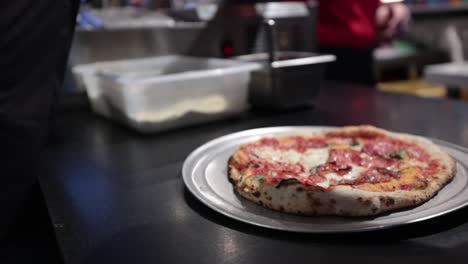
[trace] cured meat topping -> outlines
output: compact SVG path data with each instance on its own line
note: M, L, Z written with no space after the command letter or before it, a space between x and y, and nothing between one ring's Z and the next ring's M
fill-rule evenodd
M249 170L249 174L256 177L261 176L262 182L276 183L291 179L305 185L329 186L342 184L355 185L370 183L384 183L400 177L400 169L408 166L408 161L419 162L417 165L424 164L422 177L427 177L436 173L441 169L438 161L430 159L430 155L418 145L394 138L390 138L378 133L368 133L361 135L336 134L330 133L325 136L309 137L298 136L283 138L263 138L253 143L242 146L249 155L249 162L245 164L236 164L239 171Z

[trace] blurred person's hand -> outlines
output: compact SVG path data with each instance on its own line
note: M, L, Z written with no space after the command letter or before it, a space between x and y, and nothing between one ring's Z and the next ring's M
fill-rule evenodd
M401 3L393 3L391 4L383 4L377 9L376 16L376 23L379 33L381 41L386 42L390 41L392 39L399 33L407 28L410 20L410 12L408 8L405 4Z

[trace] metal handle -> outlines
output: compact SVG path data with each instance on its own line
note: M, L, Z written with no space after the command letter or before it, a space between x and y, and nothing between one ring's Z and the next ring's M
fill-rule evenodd
M272 64L275 60L275 49L274 45L275 35L274 31L275 21L272 19L266 19L263 24L265 29L266 38L265 38L268 55L268 62L269 62L268 66L270 69Z

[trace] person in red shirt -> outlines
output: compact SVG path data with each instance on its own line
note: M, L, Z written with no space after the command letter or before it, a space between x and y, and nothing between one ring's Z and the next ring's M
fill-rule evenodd
M375 76L373 64L373 51L379 42L389 40L408 22L410 15L408 9L404 4L394 1L364 0L315 0L319 3L318 14L318 28L319 50L322 53L333 54L337 56L337 61L329 66L326 73L327 79L374 84L375 82ZM386 4L381 2L395 2Z

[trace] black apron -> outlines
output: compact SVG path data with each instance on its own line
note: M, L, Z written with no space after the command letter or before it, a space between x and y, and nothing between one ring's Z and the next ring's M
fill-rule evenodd
M0 229L5 229L8 224L13 221L21 210L22 204L36 180L35 167L47 138L52 118L56 94L62 85L67 58L74 30L79 0L42 0L38 1L24 0L13 1L0 1L0 207L2 211L2 216L0 222Z
M325 79L330 80L352 83L358 83L367 85L370 87L374 87L376 83L376 74L374 66L374 61L373 54L374 48L348 48L326 47L320 47L319 52L325 54L332 54L336 56L336 61L326 66Z

